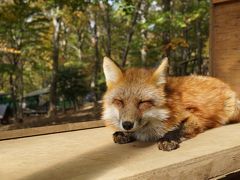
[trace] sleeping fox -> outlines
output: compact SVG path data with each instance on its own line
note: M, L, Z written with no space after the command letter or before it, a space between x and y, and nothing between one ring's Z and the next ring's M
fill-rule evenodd
M144 69L132 68L125 70L121 70L110 58L104 57L103 68L107 86L107 90L103 98L103 118L107 124L116 128L117 130L113 135L114 142L121 144L128 143L136 140L143 141L150 141L157 142L159 150L170 151L179 147L179 143L186 139L191 138L208 129L217 127L223 125L240 121L240 103L235 92L233 92L229 86L223 82L213 77L198 76L174 77L168 77L167 71L168 67L168 61L166 57L157 69Z

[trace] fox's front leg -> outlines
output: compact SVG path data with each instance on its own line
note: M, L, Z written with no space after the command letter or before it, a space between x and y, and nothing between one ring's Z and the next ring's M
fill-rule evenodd
M181 143L182 127L181 125L180 127L175 130L169 132L164 135L164 137L160 138L157 144L158 144L158 148L161 150L166 151L176 150L175 149L179 148L179 144Z
M168 151L174 150L178 148L179 148L179 143L181 142L174 140L172 140L163 138L158 141L158 146L159 150Z
M193 115L192 115L187 118L183 120L177 129L173 131L171 131L165 134L163 138L161 138L158 142L158 148L161 150L166 151L170 151L178 148L180 143L185 140L189 139L196 136L198 134L202 132L203 132L203 128L199 123L200 120L196 117Z
M118 131L114 133L113 136L113 141L116 143L120 144L124 144L132 142L136 140L133 135L134 134L130 132L126 132Z

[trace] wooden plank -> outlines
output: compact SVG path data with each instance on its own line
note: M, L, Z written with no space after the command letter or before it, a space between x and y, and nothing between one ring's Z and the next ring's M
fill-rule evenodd
M145 172L131 177L123 178L127 180L154 179L159 179L170 180L174 179L189 180L196 179L194 180L210 179L218 176L222 176L231 172L239 169L240 165L240 146L233 148L219 152L217 152L183 162L148 172Z
M209 25L210 23L209 28L209 38L210 36L209 41L209 55L210 59L209 64L209 71L210 75L214 76L213 63L214 53L213 49L214 41L214 36L213 32L214 33L213 27L212 23L213 25L213 4L210 4L210 16Z
M212 0L213 5L214 4L228 2L233 1L235 0Z
M0 158L2 166L0 166L0 180L16 180L23 179L28 180L57 179L77 179L121 179L125 178L130 179L157 179L170 180L174 179L181 180L202 180L217 177L234 171L240 168L240 143L239 139L240 135L240 123L238 124L230 125L209 130L195 137L180 144L180 148L170 152L165 152L158 150L157 145L153 143L135 142L121 145L113 143L112 136L113 131L109 128L99 128L63 133L0 141Z
M49 126L32 128L22 129L5 131L1 131L0 134L0 140L10 139L24 137L34 136L39 135L43 135L47 134L64 132L71 131L87 129L94 128L103 127L105 126L103 120L98 120L96 121L91 121L85 122L73 123L58 125Z
M237 170L223 175L219 176L209 179L210 180L222 180L220 179L230 180L239 179L240 175L240 169L237 169Z
M240 51L240 37L239 33L240 25L240 1L229 1L229 3L221 3L211 7L211 12L210 35L210 43L211 71L211 75L212 75L226 82L240 95L240 55L239 57Z

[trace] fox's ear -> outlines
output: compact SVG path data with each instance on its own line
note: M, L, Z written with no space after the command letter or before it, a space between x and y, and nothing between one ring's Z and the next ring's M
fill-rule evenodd
M168 69L168 59L166 56L162 61L162 62L159 66L155 71L153 74L153 80L155 81L157 85L160 85L166 83L167 74L168 72L167 73Z
M112 84L113 84L117 82L119 79L123 77L123 74L121 70L110 58L106 57L104 57L103 62L103 69L106 80L106 83L109 88Z

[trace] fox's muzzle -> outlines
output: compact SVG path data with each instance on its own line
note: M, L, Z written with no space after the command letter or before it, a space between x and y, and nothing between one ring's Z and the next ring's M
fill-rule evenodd
M124 121L123 123L122 121L122 125L125 130L131 130L133 128L134 124L132 122L128 121Z

